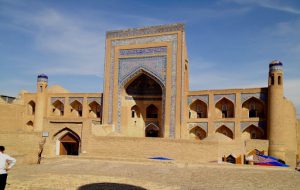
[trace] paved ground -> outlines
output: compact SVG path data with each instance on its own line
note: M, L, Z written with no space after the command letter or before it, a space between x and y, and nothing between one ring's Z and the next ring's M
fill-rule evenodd
M111 161L96 159L91 160L80 158L59 158L45 161L42 165L38 165L16 166L9 174L7 190L12 190L32 190L93 190L99 189L112 190L122 190L165 189L175 190L177 189L204 190L216 190L220 189L229 190L241 189L246 190L260 189L285 190L300 190L300 172L289 169L279 169L249 166L234 166L210 164L206 165L194 165L181 163L177 163L173 161L155 161L145 162Z

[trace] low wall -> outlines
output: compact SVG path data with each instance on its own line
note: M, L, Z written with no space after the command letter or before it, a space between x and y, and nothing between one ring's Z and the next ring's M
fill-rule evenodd
M40 136L40 134L30 133L0 133L0 144L6 147L5 153L17 159L17 164L32 164L37 162L39 146Z

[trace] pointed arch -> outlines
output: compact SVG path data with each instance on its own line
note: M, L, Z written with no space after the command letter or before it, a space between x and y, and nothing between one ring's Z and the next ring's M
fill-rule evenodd
M265 117L265 103L261 100L255 97L251 97L242 104L243 116L246 117L250 118L254 118L258 117L263 118Z
M252 124L250 125L242 131L242 138L246 140L249 139L263 139L264 133L263 129Z
M82 105L78 100L74 100L71 104L70 102L71 109L71 111L70 109L72 115L78 117L82 117Z
M196 126L192 128L192 130L191 128L189 132L190 136L192 139L201 140L205 139L207 136L206 130L205 132L201 127L197 126Z
M159 127L154 123L149 123L145 128L145 137L158 137L159 135Z
M232 139L233 139L233 131L231 129L224 125L220 126L220 127L216 129L216 133L218 133L228 137Z
M135 105L131 107L131 118L140 118L140 110L138 106L136 105Z
M52 114L58 116L63 116L64 114L64 103L59 100L56 100L56 101L52 103Z
M190 104L190 109L189 118L207 118L207 104L201 100L197 99Z
M143 67L140 67L138 68L130 73L130 74L121 81L119 81L121 85L122 86L126 89L128 86L129 85L140 76L143 74L147 75L149 77L155 81L160 85L163 90L165 86L163 81L154 73Z
M234 118L234 113L235 115L234 110L235 110L234 103L232 101L225 97L224 97L218 101L215 105L215 107L216 113L218 118Z
M89 116L95 118L100 118L101 114L101 108L100 104L95 101L91 101L93 102L89 103Z
M158 118L158 108L152 104L150 105L146 108L146 118Z
M36 105L34 101L32 100L28 102L27 107L27 114L30 115L34 115L35 113L35 107Z
M80 151L80 147L81 141L80 137L77 133L67 127L60 130L53 135L53 138L56 138L56 155L79 155Z
M33 120L32 122L31 120L27 122L26 125L28 128L33 128Z

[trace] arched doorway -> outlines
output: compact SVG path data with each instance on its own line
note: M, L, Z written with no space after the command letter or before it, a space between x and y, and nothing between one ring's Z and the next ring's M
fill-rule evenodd
M68 132L59 139L60 143L60 148L59 155L78 155L79 153L79 145L80 141L79 137L77 137L71 133L69 132Z
M145 130L145 136L148 137L159 137L159 127L151 123L151 124L148 125Z

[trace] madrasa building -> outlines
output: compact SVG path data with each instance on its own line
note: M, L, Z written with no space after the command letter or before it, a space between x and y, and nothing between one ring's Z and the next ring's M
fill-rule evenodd
M61 155L78 155L122 157L150 156L156 154L163 154L179 160L209 161L218 160L224 155L232 154L242 155L254 149L262 150L267 154L277 157L294 167L299 156L299 138L297 139L299 125L294 105L283 96L284 79L283 64L279 61L272 61L266 68L266 86L254 88L189 91L189 82L189 64L187 54L184 24L170 24L166 25L111 31L106 33L105 71L103 93L72 93L58 85L48 86L48 80L52 79L44 74L38 75L36 87L37 91L30 93L23 91L18 98L9 101L3 96L0 104L1 118L1 142L15 150L16 157L22 157L25 161L32 160L38 151L43 149L43 157L53 157ZM22 144L27 146L21 149Z

